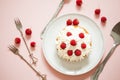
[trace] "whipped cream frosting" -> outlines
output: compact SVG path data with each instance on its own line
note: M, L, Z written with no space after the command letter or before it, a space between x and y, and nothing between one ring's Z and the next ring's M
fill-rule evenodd
M58 34L56 38L56 43L57 53L59 57L66 60L71 62L75 61L75 62L83 60L86 56L89 56L87 55L91 52L92 46L92 41L91 36L88 31L84 28L79 26L75 26L71 25L72 26L67 26L62 29ZM78 49L81 51L81 54L78 56L75 55L75 50ZM73 47L70 43L70 41L74 39L76 41L76 45L74 46ZM60 44L64 42L66 45L65 49L62 49L60 45L62 45ZM71 56L67 54L68 49L69 50L72 50L73 52L73 54ZM80 46L83 42L84 43L86 44L86 48L84 49ZM80 38L79 35L81 33L85 34L84 35L84 38ZM69 32L72 34L69 36L67 36L67 32Z

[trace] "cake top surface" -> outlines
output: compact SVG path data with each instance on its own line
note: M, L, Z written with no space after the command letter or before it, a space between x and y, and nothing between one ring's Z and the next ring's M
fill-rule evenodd
M76 61L80 60L84 58L84 56L88 55L89 52L90 54L91 48L91 37L89 33L86 29L82 27L77 25L78 26L72 25L64 27L60 32L59 32L57 37L56 40L57 47L58 53L59 56L70 61Z

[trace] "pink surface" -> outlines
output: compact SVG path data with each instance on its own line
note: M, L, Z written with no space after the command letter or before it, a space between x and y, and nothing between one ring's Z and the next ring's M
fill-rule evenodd
M27 28L31 28L33 32L33 33L30 39L27 39L27 44L30 44L31 41L35 41L37 44L35 50L32 51L37 58L39 58L39 61L36 67L40 72L47 74L47 79L50 80L89 80L90 75L94 72L94 69L91 71L85 74L77 76L69 76L59 73L49 66L45 59L41 48L41 44L42 40L40 38L40 34L42 30L55 12L58 5L61 0L0 0L0 38L1 36L0 43L0 80L37 80L39 79L33 71L19 58L11 53L7 48L9 44L14 44L14 38L16 37L20 37L20 35L16 28L14 23L14 19L15 17L19 17L22 22L23 26L24 24L23 31ZM105 51L104 56L106 55L112 46L113 41L111 37L110 36L110 32L112 28L116 23L120 21L120 9L119 11L120 5L119 6L120 0L83 0L83 4L81 8L77 8L75 4L75 0L67 0L64 6L58 16L60 16L64 14L73 13L77 13L85 15L89 17L98 24L104 36L105 42ZM101 74L99 78L99 80L120 80L119 74L120 74L119 68L120 68L119 56L120 56L119 51L120 53L120 46L118 46L114 53L106 65L103 72ZM20 46L19 47L21 53L29 62L27 51L24 45L23 41L22 41ZM100 18L101 16L105 16L108 18L106 26L102 26L100 22ZM101 7L101 14L99 18L94 17L94 9Z

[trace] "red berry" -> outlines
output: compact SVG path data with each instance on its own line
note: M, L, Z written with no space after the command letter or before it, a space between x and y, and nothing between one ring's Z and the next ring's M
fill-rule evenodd
M63 50L64 49L66 48L66 45L63 41L60 46Z
M31 47L35 47L36 45L36 43L35 42L31 42L30 45Z
M81 50L77 49L75 51L75 55L78 56L82 55L81 54Z
M99 9L95 9L95 14L98 15L100 14L101 10Z
M79 36L80 38L84 38L85 37L84 33L80 33Z
M74 39L70 41L70 43L73 47L74 46L77 44L75 40Z
M76 4L77 6L81 6L82 4L82 0L76 0Z
M71 36L73 34L71 32L67 32L66 34L67 36Z
M86 44L84 43L82 43L81 46L82 49L85 49L86 48Z
M104 16L102 17L101 18L101 22L105 23L107 20L108 19Z
M73 21L73 25L78 25L79 24L79 20L78 19L74 19Z
M71 25L72 25L72 20L70 19L68 19L66 23L68 26Z
M73 52L72 50L68 50L67 52L68 56L72 56Z
M26 35L31 35L32 34L32 30L29 28L28 27L25 31Z
M21 39L18 37L15 38L15 43L18 44L22 43L21 42Z

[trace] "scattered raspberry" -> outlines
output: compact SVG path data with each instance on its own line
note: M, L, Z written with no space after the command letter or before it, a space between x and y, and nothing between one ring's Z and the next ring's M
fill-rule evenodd
M70 41L70 43L73 47L74 46L77 44L75 40L74 39Z
M76 4L77 6L81 6L83 2L81 1L83 0L76 0Z
M63 41L60 46L63 50L64 49L66 48L66 45Z
M35 47L36 45L36 43L35 42L31 42L30 45L31 47Z
M21 39L18 37L15 38L15 43L18 44L22 43L21 42Z
M67 32L66 34L67 36L71 36L73 34L71 32Z
M72 56L73 52L72 50L68 50L67 52L68 56Z
M80 38L84 38L85 37L84 33L80 33L79 36Z
M82 43L81 46L82 49L85 49L86 48L86 44L84 43Z
M29 28L28 27L25 31L26 35L31 35L32 34L32 30Z
M81 51L78 49L75 50L75 55L78 56L82 55L81 54Z
M102 18L101 16L101 22L104 23L108 20L107 19L104 15Z
M73 25L78 25L79 24L79 20L78 19L74 19L73 21Z
M93 12L97 15L99 15L101 11L100 9L95 9L95 12Z
M72 25L72 20L70 19L68 19L66 23L68 26L71 25Z

